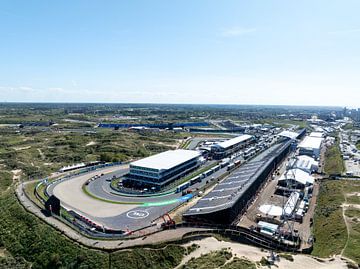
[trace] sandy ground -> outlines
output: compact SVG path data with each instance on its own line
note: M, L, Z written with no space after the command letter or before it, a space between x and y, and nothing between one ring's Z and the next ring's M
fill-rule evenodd
M10 171L13 173L13 181L16 181L20 179L22 170L21 169L18 169Z
M6 250L4 248L0 248L0 257L6 257L7 255L6 254Z
M267 257L270 253L267 251L261 251L261 249L255 247L237 243L226 242L224 241L219 241L213 237L209 237L198 241L194 241L186 244L183 246L189 246L194 243L198 244L200 247L189 255L184 258L181 263L177 268L179 268L193 257L197 258L198 257L211 251L220 250L224 248L230 248L234 256L240 257L244 257L254 262L260 261L261 257ZM272 266L272 268L287 269L297 269L301 268L314 269L319 269L324 268L330 269L347 268L346 263L339 258L341 257L334 257L331 261L328 259L321 259L322 262L319 261L310 256L306 255L299 254L297 255L293 255L294 261L292 262L282 258ZM270 268L268 267L261 267L264 268Z
M87 146L92 146L98 144L94 141L90 141L90 142L85 145Z
M54 194L63 202L67 205L71 206L75 209L77 209L91 216L103 218L104 217L109 217L116 216L127 211L137 207L137 205L128 205L114 204L105 202L92 198L83 192L82 187L85 182L90 178L100 173L108 173L113 171L119 169L119 167L112 167L100 171L96 171L63 182L57 185L54 189Z
M351 208L360 209L360 205L358 204L350 204L344 203L343 202L342 207L347 207L351 209Z
M24 147L14 147L13 149L17 151L19 151L29 149L31 148L31 146L28 146Z

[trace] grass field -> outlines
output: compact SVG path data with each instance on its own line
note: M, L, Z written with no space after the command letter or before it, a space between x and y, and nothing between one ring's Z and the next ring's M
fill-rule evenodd
M121 251L115 252L110 256L111 268L124 269L168 269L176 267L181 261L185 254L186 250L184 247L176 245L169 245L165 247L158 249L146 249L137 248L133 250L125 251Z
M255 269L257 268L255 263L248 260L244 258L233 257L232 253L228 249L224 249L217 251L213 251L196 258L192 258L185 264L180 269L214 269L218 268L225 269Z
M161 249L138 249L125 252L118 252L110 253L84 248L69 240L60 233L31 214L25 211L16 198L14 190L13 174L11 170L18 169L22 170L22 180L47 176L52 172L67 164L95 160L111 161L138 158L169 149L174 148L176 143L182 138L181 134L169 132L154 133L147 135L125 131L100 130L96 133L87 134L81 133L61 133L24 130L20 132L2 129L0 133L0 250L0 268L129 268L130 264L134 268L171 268L182 260L184 248L177 246ZM27 193L34 197L33 190L37 182L27 185ZM147 258L146 267L139 267L138 261L142 261Z
M338 142L337 142L329 148L327 150L325 154L325 165L324 169L326 174L331 175L342 174L345 170L344 164L340 149Z
M137 249L110 253L92 250L82 247L69 240L58 232L32 215L26 212L18 202L12 190L0 193L0 248L3 254L0 258L0 268L98 268L143 268L152 269L172 268L179 264L185 253L186 249L180 246L172 245L157 249Z
M347 180L336 181L326 180L321 186L320 192L315 213L313 230L316 240L312 254L321 257L327 257L336 254L340 254L344 248L344 255L360 263L360 232L359 228L360 219L360 215L352 216L348 214L356 214L360 213L356 211L345 211L345 215L349 216L347 219L350 224L350 231L349 242L348 239L347 230L343 215L342 203L349 203L346 197L351 197L353 192L360 192L360 182Z
M4 165L7 170L21 169L25 176L33 178L46 176L63 166L76 163L98 160L108 162L124 161L134 158L141 158L156 153L175 148L176 143L182 138L182 134L170 132L163 132L144 134L132 132L125 130L115 132L111 130L100 130L95 133L69 133L45 132L37 131L36 133L29 131L24 131L20 133L16 133L9 131L0 133L0 164Z
M213 251L203 255L197 258L191 258L186 264L181 267L183 269L215 269L220 267L224 265L228 260L232 258L232 253L229 251L225 249L218 251Z

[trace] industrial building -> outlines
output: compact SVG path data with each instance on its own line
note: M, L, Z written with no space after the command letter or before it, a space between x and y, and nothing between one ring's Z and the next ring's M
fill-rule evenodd
M184 219L191 222L203 222L229 224L233 222L237 216L245 211L262 184L264 184L268 176L275 170L277 166L285 157L290 152L291 141L287 140L273 146L260 156L253 159L246 163L230 174L230 176L217 185L212 191L200 199L197 204L192 207L183 214Z
M226 157L243 148L249 145L250 144L255 142L255 138L253 136L249 135L242 135L237 137L227 140L223 142L217 143L211 146L211 151L213 155L214 159L221 159Z
M302 142L298 145L299 151L299 155L307 155L317 160L320 156L321 146L322 146L323 138L319 137L306 136Z
M130 166L130 172L125 177L123 184L134 187L154 187L158 189L165 185L166 185L198 167L200 154L198 151L177 149L178 150L171 150L142 159L131 163Z

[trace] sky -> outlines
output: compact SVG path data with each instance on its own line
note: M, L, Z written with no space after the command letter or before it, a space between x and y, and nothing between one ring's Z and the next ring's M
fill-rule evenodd
M35 0L0 0L0 102L78 102L232 104L315 105L360 107L360 1L356 0L253 0L249 1L235 0L184 0L180 1L116 0L65 0L61 1Z

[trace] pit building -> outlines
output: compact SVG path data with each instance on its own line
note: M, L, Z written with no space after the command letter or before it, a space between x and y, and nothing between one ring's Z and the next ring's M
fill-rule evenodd
M253 136L249 135L242 135L237 137L212 145L211 150L214 159L221 159L226 157L243 148L255 142L255 138Z

